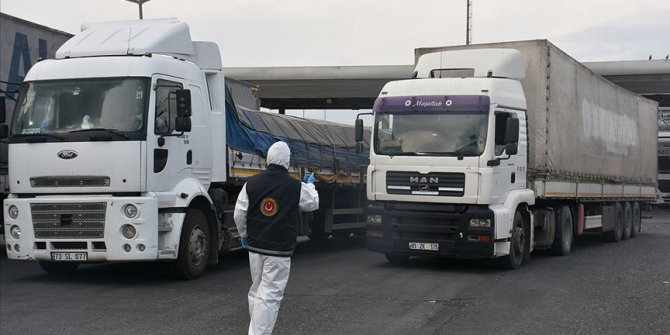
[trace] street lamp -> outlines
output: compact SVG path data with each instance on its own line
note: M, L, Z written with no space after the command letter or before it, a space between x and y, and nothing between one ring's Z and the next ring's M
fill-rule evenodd
M143 19L143 16L142 5L151 0L126 0L126 1L134 3L137 3L139 7L139 18L142 19Z

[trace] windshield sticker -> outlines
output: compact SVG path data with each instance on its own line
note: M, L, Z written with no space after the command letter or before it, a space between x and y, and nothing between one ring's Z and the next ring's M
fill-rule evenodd
M26 134L30 135L35 134L40 134L41 132L41 128L26 128L22 130L21 134Z
M472 113L488 113L490 106L490 97L482 95L461 95L457 96L410 96L384 97L378 98L375 102L373 109L375 113L420 113L449 112Z

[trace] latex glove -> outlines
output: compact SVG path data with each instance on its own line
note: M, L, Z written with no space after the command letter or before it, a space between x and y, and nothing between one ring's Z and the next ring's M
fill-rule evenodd
M242 246L244 249L248 249L249 245L247 235L243 235L241 238L241 242Z
M308 184L314 184L315 181L314 172L309 172L311 173L306 173L303 178L303 182L307 183Z

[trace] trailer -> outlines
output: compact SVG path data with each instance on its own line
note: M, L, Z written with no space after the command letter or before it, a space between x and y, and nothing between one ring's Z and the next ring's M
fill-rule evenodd
M367 195L371 203L367 210L367 245L369 250L384 253L391 262L406 261L410 256L429 255L462 258L500 258L505 267L516 268L529 259L532 250L547 249L558 255L569 255L575 236L588 232L600 232L607 240L616 241L636 236L640 231L641 205L654 201L657 169L657 103L629 92L600 77L546 40L416 49L417 62L413 79L391 82L382 89L373 110L375 116L367 177ZM362 122L357 121L357 129L362 131Z
M10 126L2 125L1 133L8 134L10 194L4 202L4 228L7 254L10 259L38 262L45 271L58 274L74 272L80 263L156 261L167 263L177 278L191 279L202 275L208 266L217 265L219 253L240 248L239 236L232 218L232 207L246 178L264 169L264 158L270 145L278 140L287 141L292 151L290 173L301 179L307 170L316 172L316 186L321 198L320 211L303 215L299 232L317 239L364 229L363 207L366 202L363 174L367 165L367 154L357 153L352 127L269 114L255 109L253 86L225 80L218 46L210 42L193 41L187 24L175 19L88 23L56 52L56 58L40 61L31 68L22 84Z

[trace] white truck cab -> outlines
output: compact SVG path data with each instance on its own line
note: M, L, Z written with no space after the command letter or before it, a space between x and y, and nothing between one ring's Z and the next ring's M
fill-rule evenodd
M653 200L655 179L654 156L645 148L656 144L646 129L655 128L654 103L615 86L594 74L545 40L538 40L428 49L418 59L412 79L390 82L385 85L375 103L367 187L367 248L385 254L389 262L403 262L412 256L439 256L459 258L498 258L505 267L518 268L534 249L549 249L556 255L569 255L574 236L590 230L602 232L608 240L617 241L639 233L641 203ZM363 122L357 121L357 139L362 138ZM611 107L611 96L618 96L618 106ZM601 122L607 114L616 122ZM622 137L612 136L613 131L622 131Z
M212 134L225 134L223 77L218 47L213 43L191 41L187 24L173 19L160 19L96 24L83 27L82 32L64 44L53 59L39 62L28 73L21 89L12 123L9 128L9 168L10 194L4 205L6 243L9 259L36 260L49 272L71 271L81 262L175 260L174 269L181 278L198 277L209 263L215 265L221 241L216 209L208 192L211 182L222 182L226 179L225 141L212 141Z

